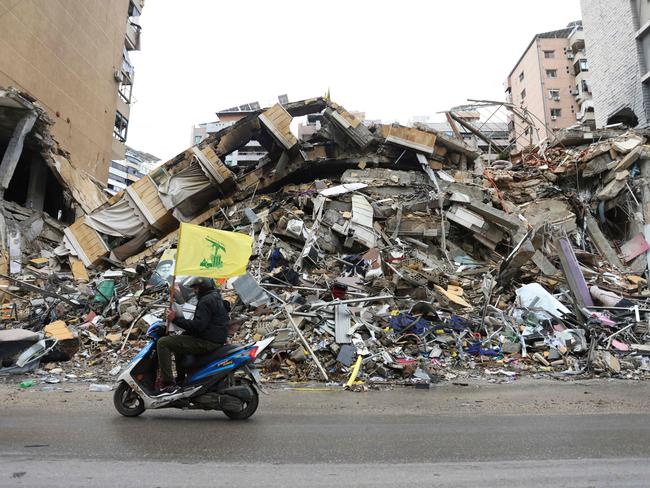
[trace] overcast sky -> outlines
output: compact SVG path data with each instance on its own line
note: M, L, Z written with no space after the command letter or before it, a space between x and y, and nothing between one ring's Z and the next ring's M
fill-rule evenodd
M147 0L141 19L143 28L142 51L130 54L136 73L127 144L166 160L190 146L191 126L214 120L216 110L254 101L269 102L285 92L291 101L323 95L329 88L333 100L350 110L364 111L367 118L406 123L411 117L426 115L437 118L435 113L463 103L469 98L504 100L504 80L535 33L559 29L580 18L579 0L490 0L438 1L330 0L326 1L290 0Z

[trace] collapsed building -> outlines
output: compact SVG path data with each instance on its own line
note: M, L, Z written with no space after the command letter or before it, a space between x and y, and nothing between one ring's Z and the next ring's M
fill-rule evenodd
M138 276L139 266L154 267L162 254L175 246L180 221L249 233L255 238L248 274L225 283L223 293L243 319L234 340L248 340L272 333L278 338L263 361L269 378L320 379L345 378L352 387L357 377L366 382L425 381L454 374L450 369L473 371L479 363L488 374L509 377L529 371L568 376L599 373L643 377L649 369L650 337L646 315L650 194L647 180L650 151L645 132L569 130L557 135L555 140L507 157L504 146L486 156L457 138L422 125L366 124L326 97L261 108L176 156L153 172L81 216L64 230L65 237L48 266L75 259L88 269L58 267L58 278L91 284L79 289L58 282L48 291L50 304L67 299L60 313L32 319L38 329L55 318L66 322L84 343L106 343L106 361L112 371L121 358L109 344L121 344L120 352L139 345L145 312L163 314L166 286L151 291ZM255 165L225 166L225 156L255 140L268 153ZM44 282L45 270L32 267L13 281L13 293L37 293L31 288ZM289 129L293 118L318 114L321 127L304 140L298 140Z
M341 107L322 98L317 98L256 111L177 156L144 178L109 200L105 206L77 220L65 233L72 252L80 256L86 266L96 265L111 255L119 260L127 260L144 249L144 244L155 237L162 237L177 228L179 222L203 223L234 201L240 201L255 193L267 193L290 181L296 182L313 180L315 174L322 178L341 174L345 169L358 167L359 157L368 156L366 167L402 169L442 169L444 164L466 169L479 154L459 141L427 131L393 125L368 128ZM269 153L255 166L228 168L223 162L226 156L255 139ZM322 112L325 122L318 134L307 142L300 142L290 131L291 118Z
M75 168L71 163L67 154L50 135L49 127L54 123L36 100L31 99L25 94L11 88L0 91L0 153L2 157L0 164L0 200L1 204L0 245L4 255L0 265L6 273L9 261L12 274L21 270L21 255L45 248L55 247L61 242L65 225L74 221L77 216L89 213L107 202L101 190L101 185L86 173Z

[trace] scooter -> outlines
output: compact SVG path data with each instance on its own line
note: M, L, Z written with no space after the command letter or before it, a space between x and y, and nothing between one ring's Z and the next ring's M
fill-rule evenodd
M147 336L151 339L134 358L118 379L119 383L114 394L114 406L119 413L128 417L138 416L148 409L173 408L187 409L220 410L231 419L244 420L253 415L257 409L259 401L258 390L263 391L256 377L252 364L260 353L273 341L275 337L269 337L253 344L243 345L225 345L211 353L199 356L183 356L177 360L177 371L183 371L184 375L180 390L172 394L159 395L156 389L156 380L158 365L156 347L157 341L165 334L165 324L161 320L148 327Z

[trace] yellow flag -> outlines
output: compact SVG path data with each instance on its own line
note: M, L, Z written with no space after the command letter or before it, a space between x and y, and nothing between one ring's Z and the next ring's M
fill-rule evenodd
M245 234L213 229L191 224L181 223L180 228L178 247L176 257L175 276L196 276L216 278L227 278L245 274L248 262L252 252L252 238Z

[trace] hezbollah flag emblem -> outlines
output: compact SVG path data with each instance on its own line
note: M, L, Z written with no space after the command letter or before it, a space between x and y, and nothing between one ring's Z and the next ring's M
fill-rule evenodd
M207 228L203 226L181 223L180 227L178 247L176 255L175 276L196 276L216 278L227 278L245 274L248 262L252 252L252 238L245 234Z

